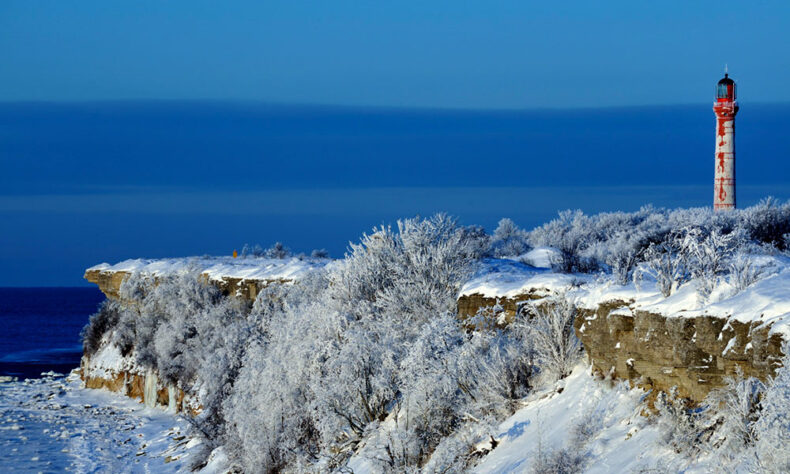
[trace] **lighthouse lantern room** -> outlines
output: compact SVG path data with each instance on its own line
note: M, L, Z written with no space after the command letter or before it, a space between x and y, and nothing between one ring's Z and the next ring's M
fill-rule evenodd
M734 120L739 108L736 98L736 83L726 74L718 83L716 89L716 98L713 108L716 115L716 132L714 190L714 210L734 209L736 205L735 178L735 149Z

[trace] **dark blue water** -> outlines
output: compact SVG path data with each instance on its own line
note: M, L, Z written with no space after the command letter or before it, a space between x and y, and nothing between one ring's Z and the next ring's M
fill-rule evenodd
M88 322L89 316L95 312L104 295L96 288L0 288L0 375L9 375L24 378L38 377L42 372L52 371L66 373L79 365L82 349L79 335L82 328Z
M405 217L447 211L466 223L493 229L500 218L509 217L522 227L533 228L569 207L590 213L619 210L632 211L648 203L669 208L711 205L715 120L709 100L694 105L571 110L474 111L268 105L259 103L206 102L0 103L0 286L78 286L86 266L132 258L213 254L228 255L246 243L268 246L280 240L298 252L322 247L341 257L348 244L375 226ZM738 205L752 205L767 195L790 199L790 105L742 103L736 124Z
M692 105L562 110L485 111L265 105L260 103L164 102L51 103L0 103L0 153L2 194L53 193L145 186L221 190L295 188L513 186L692 185L711 181L715 120L710 101ZM790 161L786 157L790 141L790 105L743 103L736 122L740 177L751 184L784 183L790 172Z

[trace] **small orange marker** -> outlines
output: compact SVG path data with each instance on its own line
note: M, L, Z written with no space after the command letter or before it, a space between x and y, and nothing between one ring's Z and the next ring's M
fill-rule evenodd
M237 250L234 249L232 256L233 254L233 258L237 258L238 257L238 253Z

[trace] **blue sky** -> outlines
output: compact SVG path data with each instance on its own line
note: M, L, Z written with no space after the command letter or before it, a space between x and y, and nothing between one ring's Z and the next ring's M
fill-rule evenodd
M569 207L591 212L637 209L645 203L671 207L709 205L712 192L714 117L710 107L714 88L726 62L739 85L741 106L737 128L739 205L753 204L766 195L790 199L790 135L790 88L785 85L790 69L790 4L783 2L524 2L402 1L396 2L198 1L3 0L0 11L0 286L80 285L84 267L129 258L231 253L246 243L268 245L279 239L300 252L325 247L336 257L363 232L401 217L447 210L467 223L493 228L502 216L530 229Z
M744 99L763 102L790 101L790 89L784 83L790 71L790 57L780 52L790 49L790 2L680 1L646 2L632 0L547 2L450 0L379 2L347 1L171 1L147 0L130 2L38 0L5 0L0 3L0 100L234 99L289 103L439 107L502 108L562 107L697 103L711 95L711 79L721 73L725 62L742 85Z

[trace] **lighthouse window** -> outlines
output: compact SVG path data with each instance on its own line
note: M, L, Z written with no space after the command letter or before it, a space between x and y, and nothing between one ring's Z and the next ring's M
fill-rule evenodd
M727 99L725 98L734 99L735 97L735 85L732 83L719 83L717 86L717 98L722 99Z
M717 89L718 89L717 93L717 97L720 98L727 98L729 97L728 92L728 88L726 84L718 84Z

